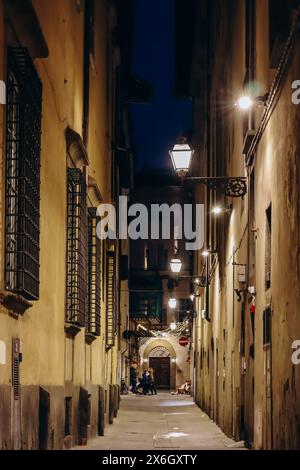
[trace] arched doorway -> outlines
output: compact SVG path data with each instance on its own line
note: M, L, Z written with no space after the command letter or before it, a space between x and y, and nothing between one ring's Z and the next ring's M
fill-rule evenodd
M155 377L156 387L159 389L170 389L170 368L171 370L170 354L169 350L162 346L157 346L150 351L149 358L149 367L153 368L155 372Z
M173 347L168 341L162 340L155 340L149 342L144 351L143 358L144 356L144 363L148 365L154 369L155 381L158 389L166 389L164 390L174 389L176 385L176 355L175 351Z

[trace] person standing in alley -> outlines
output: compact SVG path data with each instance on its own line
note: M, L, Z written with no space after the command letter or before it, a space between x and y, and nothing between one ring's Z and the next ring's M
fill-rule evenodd
M131 390L134 394L136 392L137 378L136 364L134 363L132 363L130 369L130 382Z
M143 394L146 395L150 392L150 375L148 371L146 369L143 373L142 380L143 390Z
M150 389L152 396L153 394L157 395L157 391L155 383L155 377L154 370L151 366L151 368L149 368L150 380Z

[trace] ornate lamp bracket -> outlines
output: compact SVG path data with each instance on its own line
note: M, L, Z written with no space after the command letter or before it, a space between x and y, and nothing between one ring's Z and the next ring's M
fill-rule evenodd
M218 191L224 194L229 197L244 197L247 192L247 177L185 177L184 180L189 181L200 184L206 185L209 190L213 190Z

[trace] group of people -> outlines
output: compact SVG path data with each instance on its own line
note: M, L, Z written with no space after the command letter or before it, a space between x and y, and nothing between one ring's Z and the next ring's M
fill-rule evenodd
M136 368L131 367L130 372L130 388L131 392L136 394L145 395L151 394L152 395L157 394L157 390L156 388L154 376L154 371L152 367L148 369L143 372L142 377L137 377Z

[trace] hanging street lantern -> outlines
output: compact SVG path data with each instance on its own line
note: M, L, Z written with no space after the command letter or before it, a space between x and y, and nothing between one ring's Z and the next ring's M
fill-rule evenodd
M177 302L175 298L170 298L168 302L168 304L171 309L175 309L176 308Z
M178 273L180 272L182 267L182 263L180 259L178 258L172 258L170 262L170 268L173 273Z
M169 153L172 161L175 172L180 176L184 176L188 173L192 157L194 152L187 143L177 143Z
M175 171L179 177L183 178L184 181L192 183L205 185L211 191L218 191L229 197L244 197L247 192L247 178L244 176L236 177L218 176L196 177L187 177L194 151L186 142L183 137L169 152L173 165Z

